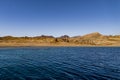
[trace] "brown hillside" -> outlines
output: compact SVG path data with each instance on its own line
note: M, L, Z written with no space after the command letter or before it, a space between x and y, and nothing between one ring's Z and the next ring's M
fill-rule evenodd
M88 45L92 46L90 45L101 46L120 46L120 35L111 36L113 35L107 36L103 35L97 32L92 33L88 34L87 34L83 36L81 36L69 37L68 35L64 35L60 37L56 37L44 35L40 36L32 37L26 37L28 36L22 37L18 37L8 36L0 37L0 46L43 46L41 45L48 46L54 45L57 46L71 46L69 45L78 46L85 46L83 45L90 46Z
M83 36L82 37L82 38L86 38L90 39L95 38L93 39L98 38L99 38L103 36L103 35L97 32L92 33L88 34L87 34Z

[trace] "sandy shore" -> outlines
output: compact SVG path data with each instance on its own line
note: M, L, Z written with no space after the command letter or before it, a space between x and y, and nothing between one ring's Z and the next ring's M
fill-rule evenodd
M45 46L49 46L58 47L56 46L61 47L59 46L64 47L120 47L120 45L87 45L75 44L61 43L56 43L58 44L52 43L0 43L0 47L34 47Z

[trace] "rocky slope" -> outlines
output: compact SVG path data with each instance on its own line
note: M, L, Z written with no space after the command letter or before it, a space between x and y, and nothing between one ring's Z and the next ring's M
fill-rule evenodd
M33 37L26 37L28 36L22 37L16 37L8 36L0 37L0 46L120 46L120 35L112 36L113 35L107 36L103 35L97 32L95 32L93 33L87 34L83 36L81 36L69 37L68 35L64 35L60 37L47 36L45 35Z

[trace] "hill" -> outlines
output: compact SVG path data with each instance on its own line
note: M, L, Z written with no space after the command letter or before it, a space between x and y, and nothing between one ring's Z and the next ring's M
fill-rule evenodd
M87 34L82 36L78 36L70 37L68 35L64 35L60 37L56 37L44 35L32 37L24 36L26 37L18 37L8 36L0 37L0 46L120 46L120 35L114 35L116 36L108 35L103 35L98 32L94 32L94 33Z

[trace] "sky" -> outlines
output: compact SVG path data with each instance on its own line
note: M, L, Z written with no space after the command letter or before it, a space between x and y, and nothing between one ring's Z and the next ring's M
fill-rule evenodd
M75 36L82 35L94 32L99 32L105 35L120 35L120 0L0 0L0 36L12 35L13 36L31 36L48 35L59 36L64 35Z

